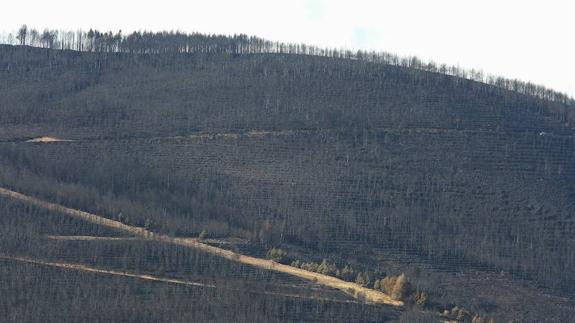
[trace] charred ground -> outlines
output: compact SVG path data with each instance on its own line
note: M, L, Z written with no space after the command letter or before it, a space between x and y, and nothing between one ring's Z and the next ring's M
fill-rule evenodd
M404 271L420 287L426 289L438 308L459 305L498 320L555 320L570 317L575 287L575 219L575 139L572 125L573 107L566 101L551 100L436 72L367 60L282 53L147 53L60 50L0 45L0 186L176 236L197 236L205 230L211 238L243 238L251 243L233 246L244 253L263 256L270 247L284 247L293 257L317 261L325 259L391 275ZM2 252L47 257L76 257L85 262L91 255L117 268L112 259L132 259L146 270L197 257L134 241L120 248L116 242L37 242L38 237L64 228L67 234L102 234L79 224L58 225L51 230L35 224L39 211L2 199ZM280 320L276 301L260 296L264 305L236 303L230 298L229 315L245 310L243 320ZM335 306L318 313L317 305L299 304L281 306L312 310L287 320L351 320ZM357 320L399 319L399 314L360 305L349 305ZM200 261L208 270L188 270L206 276L213 270L232 273L238 269L205 259ZM258 276L261 282L279 282L286 278L265 273ZM27 275L61 276L59 270L42 270L40 274L26 269ZM44 143L26 141L45 136L69 140ZM165 255L147 263L138 259L150 252ZM5 263L2 280L10 280L15 270ZM220 296L201 296L210 305ZM418 315L406 310L405 319L411 321ZM57 293L66 286L45 286ZM93 303L100 294L86 294ZM97 249L77 245L100 244Z

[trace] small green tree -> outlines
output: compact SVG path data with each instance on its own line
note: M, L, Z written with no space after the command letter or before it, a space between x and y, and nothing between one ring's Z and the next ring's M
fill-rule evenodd
M374 289L376 290L380 290L381 288L381 281L378 279L376 279L374 283Z
M326 275L334 275L337 269L335 265L331 264L325 259L324 259L317 269L317 272Z
M206 239L208 235L208 232L206 230L202 230L198 237L199 240L201 241Z
M355 282L360 285L363 286L368 286L370 283L370 278L368 273L366 272L359 272L357 276Z
M346 264L346 265L340 272L340 278L341 278L347 281L351 281L356 277L354 269L348 264Z
M451 311L451 316L455 317L459 314L460 308L457 306L456 306L452 308Z
M287 256L287 252L279 248L276 248L274 247L267 252L266 257L276 262L280 262L286 258Z
M458 311L456 318L459 321L466 321L468 322L472 320L471 314L466 310L462 308Z
M413 298L414 302L421 308L426 308L428 303L428 294L422 291L417 291L419 292L414 293Z
M483 323L485 322L483 318L477 314L476 313L472 320L472 323Z
M404 275L403 273L398 276L391 294L392 297L399 300L404 299L409 295L410 291L410 285L405 274Z
M403 273L397 276L388 276L384 278L380 284L380 287L382 290L393 298L399 300L403 300L407 298L411 293L411 286L406 277Z
M393 291L397 278L396 276L387 276L382 280L380 284L380 288L381 290L389 295L391 295Z
M317 272L317 270L319 266L318 264L313 262L308 262L310 263L305 263L301 265L301 268L305 270L313 272Z

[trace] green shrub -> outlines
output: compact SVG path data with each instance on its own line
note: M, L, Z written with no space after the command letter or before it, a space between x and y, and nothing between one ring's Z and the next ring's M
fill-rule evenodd
M354 269L348 264L340 271L340 273L339 277L347 281L351 281L356 277Z
M377 280L375 280L373 289L374 288L376 290L381 290L381 282L378 278Z
M404 273L397 276L389 276L384 278L380 284L380 288L386 293L396 300L405 300L411 293L411 286Z
M357 276L355 282L360 285L366 287L364 286L369 286L370 282L370 278L368 273L366 272L359 272Z
M326 259L324 259L317 269L317 272L326 275L333 275L336 273L337 269L337 268L334 264L330 264Z
M293 261L290 265L290 266L298 268L300 268L301 264L299 260L297 260Z
M286 251L279 248L276 248L274 247L267 252L266 256L267 258L276 262L280 262L286 258L287 257L287 253Z
M302 269L313 272L317 272L317 270L319 266L318 264L313 262L308 262L310 263L304 263L301 265L301 269Z
M421 308L426 308L428 303L428 294L422 291L419 291L413 294L413 301Z

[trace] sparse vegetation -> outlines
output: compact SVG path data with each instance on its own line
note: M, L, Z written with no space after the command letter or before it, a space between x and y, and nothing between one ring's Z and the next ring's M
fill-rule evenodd
M413 294L413 299L416 304L420 307L422 308L426 308L428 304L429 298L428 300L428 295L426 292L420 291L418 291Z
M366 287L370 285L371 281L369 274L365 272L359 272L356 278L355 282L359 285Z
M380 283L380 287L386 294L391 295L394 299L401 300L406 300L408 296L410 296L412 292L412 287L404 273L399 274L401 275L395 276L389 276L384 278Z
M347 281L352 281L356 276L355 272L352 266L348 264L346 264L341 270L337 271L336 272L336 276L343 279Z
M495 323L495 319L491 318L488 320L480 315L467 310L464 307L454 306L451 310L445 309L442 313L443 316L451 320L454 320L458 322L477 323Z
M280 263L286 259L288 255L286 251L282 249L273 247L269 250L266 255L267 258L276 262Z
M34 33L32 28L21 28L17 43L42 47L0 45L0 186L176 237L229 238L234 251L233 238L248 242L237 249L313 272L333 276L384 292L413 305L414 310L438 315L438 307L448 307L445 318L483 322L494 313L528 322L539 322L547 310L559 321L569 321L573 312L569 302L548 295L573 292L575 281L574 227L569 222L575 211L573 135L574 105L567 97L534 85L497 78L488 81L492 86L454 77L465 71L374 53L352 53L270 42L256 38L142 32L126 35L93 31L69 36L49 30ZM71 234L105 234L85 224L63 221L47 213L0 199L0 251L58 258L82 255L80 260L159 274L193 275L244 291L225 298L221 307L214 303L219 293L158 290L159 302L185 302L205 311L208 321L226 321L229 317L216 314L226 306L243 312L247 321L272 321L288 307L295 320L373 320L395 315L373 307L343 304L341 309L328 302L287 301L257 296L254 304L234 303L236 298L252 299L248 291L261 283L272 289L287 282L259 271L241 270L233 265L147 244L135 249L111 242L94 247L87 241L44 243L40 235L61 230ZM53 290L38 299L16 273L2 272L8 298L0 298L0 312L15 308L24 299L36 299L40 305L53 294L65 299L73 315L78 301L131 291L124 308L117 302L115 310L144 321L171 321L174 316L163 316L136 305L142 316L127 314L131 305L143 301L134 295L145 292L130 283L119 288L107 283L102 290L91 290L98 282L89 280L73 293L78 300ZM506 272L505 288L531 297L529 305L543 310L521 311L512 297L500 297L498 306L476 307L470 293L490 291L493 286L492 272ZM470 270L490 279L474 280L470 290L463 278L448 273ZM545 298L534 301L538 287L527 290L514 279L530 279L529 285L546 287ZM385 271L410 274L392 276L376 272L382 258L393 264ZM411 274L411 264L425 264L425 275ZM479 313L446 305L455 303L478 309ZM55 222L32 225L46 216ZM316 309L324 306L325 317L318 318ZM249 313L263 308L264 315ZM53 271L45 277L62 277Z
M317 272L325 275L329 275L333 276L336 274L337 268L334 264L329 263L326 259L324 259L317 269Z
M370 281L369 277L369 273L365 272L360 272L356 275L352 267L347 263L342 269L338 268L335 264L328 261L327 259L323 259L321 263L317 263L312 261L308 262L301 261L297 259L292 261L290 265L294 267L303 269L308 271L315 272L326 275L337 277L347 281L353 281L363 286L368 286ZM358 283L358 279L361 279L362 283Z
M404 273L394 276L388 276L381 279L372 280L369 272L365 271L358 272L354 280L350 277L355 272L349 264L340 269L335 265L325 259L319 264L312 262L303 262L299 260L292 261L290 265L294 267L326 275L334 276L345 280L352 281L359 285L383 292L389 295L394 299L413 303L423 309L427 308L429 301L429 294L413 287ZM276 248L272 248L269 253ZM274 251L276 254L278 251Z

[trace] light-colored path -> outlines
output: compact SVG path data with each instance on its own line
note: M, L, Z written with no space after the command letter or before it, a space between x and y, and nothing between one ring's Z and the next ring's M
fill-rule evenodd
M108 219L97 215L48 202L10 190L0 188L0 196L11 198L17 200L42 208L58 212L102 226L132 234L144 238L170 244L188 247L203 251L218 256L234 261L260 268L288 274L294 276L319 284L340 290L358 299L369 303L384 304L395 306L401 306L405 304L401 301L392 299L390 296L379 291L367 288L360 285L333 277L274 262L274 261L243 255L227 250L202 243L195 239L183 238L175 238L162 234L154 233L144 228L127 225L117 221Z
M113 237L91 236L70 236L50 235L46 235L45 237L50 240L67 241L133 241L144 240L140 237Z
M327 298L323 297L307 296L284 293L263 291L236 289L221 287L219 287L213 284L208 284L155 276L151 275L130 273L92 267L87 265L59 262L51 262L24 257L17 257L0 255L0 259L11 261L21 262L38 265L86 272L100 274L133 278L150 281L160 282L172 284L206 288L215 288L224 290L245 292L253 294L257 294L278 296L292 298L326 301L340 303L357 303L357 301L349 300Z
M106 274L118 276L137 278L145 280L156 281L175 284L211 288L216 288L216 286L211 284L206 284L166 278L163 278L150 275L136 274L111 270L100 269L80 264L67 263L61 262L50 262L29 258L0 255L0 259L4 259L9 260L34 264L40 265L81 271L95 273Z
M75 236L55 235L45 235L45 238L50 240L65 241L131 241L146 240L142 237L117 237L95 236ZM186 238L189 239L194 240L209 244L227 244L231 245L246 244L247 242L242 239L233 238L229 239L202 239L201 241L197 238Z
M70 140L62 139L58 138L49 136L44 136L40 137L37 137L32 139L26 140L26 142L31 143L43 143L62 142L71 142L74 140Z

